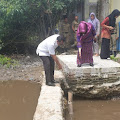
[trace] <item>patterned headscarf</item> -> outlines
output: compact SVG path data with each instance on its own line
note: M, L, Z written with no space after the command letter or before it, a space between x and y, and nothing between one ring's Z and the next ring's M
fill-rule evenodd
M84 22L86 21L81 21L78 27L77 34L77 36L81 36L80 39L86 41L93 39L93 36L96 35L95 30L93 32L93 28L94 28L92 24L90 23ZM84 35L82 34L85 33ZM78 42L79 42L79 41L78 40Z

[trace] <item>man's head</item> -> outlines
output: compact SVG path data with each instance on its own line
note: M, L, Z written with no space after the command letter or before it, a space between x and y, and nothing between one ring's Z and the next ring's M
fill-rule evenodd
M65 23L69 22L68 21L68 19L67 15L64 15L63 18Z
M58 36L57 38L57 42L58 46L63 45L64 41L65 43L65 38L61 36Z
M57 34L59 33L59 30L57 29L55 29L54 33Z
M78 21L78 16L75 16L75 20Z

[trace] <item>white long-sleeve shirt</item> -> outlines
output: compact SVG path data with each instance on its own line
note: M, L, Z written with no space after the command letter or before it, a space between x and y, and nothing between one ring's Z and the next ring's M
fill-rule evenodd
M40 56L46 56L55 55L55 50L58 46L57 41L57 37L60 35L56 34L54 35L53 35L47 38L41 42L38 46L36 50L36 54Z

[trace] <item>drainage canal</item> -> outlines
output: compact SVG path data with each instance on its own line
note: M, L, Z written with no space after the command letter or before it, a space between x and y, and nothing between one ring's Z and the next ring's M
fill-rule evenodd
M73 118L71 120L118 120L120 117L120 99L104 100L81 100L77 98L76 100L76 97L73 101ZM66 114L67 112L66 116L66 120L70 120L69 115L67 111Z
M4 82L0 82L0 120L33 120L33 116L35 112L38 100L38 98L40 94L40 85L36 83L33 83L25 81L6 81Z

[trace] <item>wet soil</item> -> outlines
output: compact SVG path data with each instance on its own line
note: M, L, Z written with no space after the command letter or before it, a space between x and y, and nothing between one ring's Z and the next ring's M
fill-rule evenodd
M32 81L39 82L41 85L42 81L42 74L43 68L42 63L39 57L37 56L32 56L16 55L11 55L13 56L8 56L18 61L18 65L15 67L8 68L4 66L2 66L4 67L0 66L0 81L16 80Z

